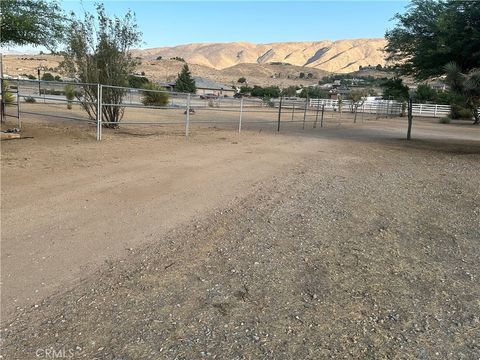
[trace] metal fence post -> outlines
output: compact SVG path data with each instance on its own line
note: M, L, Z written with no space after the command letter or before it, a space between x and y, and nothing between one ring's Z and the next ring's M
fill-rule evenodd
M21 129L20 109L20 83L18 78L17 80L17 114L18 124L18 128Z
M320 99L317 99L316 115L315 120L313 126L313 128L316 128L317 127L318 117L319 111Z
M99 140L102 140L103 124L103 86L101 83L99 89L100 90L99 95L99 113L100 111L99 120Z
M243 104L243 98L241 98L240 101L240 112L239 119L238 132L241 133L242 123Z
M309 101L308 96L306 98L304 112L303 121L303 125L302 129L304 130L305 128L306 116L307 112L308 102Z
M321 126L323 129L324 117L325 105L322 106L321 122Z
M281 131L280 130L281 115L282 105L282 97L280 98L279 107L278 117L277 132Z
M100 84L97 83L97 104L96 119L97 123L96 140L99 141L100 141L101 137L100 133L101 121L101 98L100 100L101 94L101 89Z
M185 132L185 136L188 141L189 135L189 125L190 119L189 121L190 109L190 104L191 94L189 93L187 97L186 112L186 117Z
M294 119L295 107L295 101L293 101L292 114L291 120L293 123Z

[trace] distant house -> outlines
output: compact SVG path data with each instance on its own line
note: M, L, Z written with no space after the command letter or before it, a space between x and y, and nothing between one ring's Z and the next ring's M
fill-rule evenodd
M222 97L226 95L229 96L233 96L236 92L236 90L232 88L232 86L215 82L215 81L206 78L194 76L196 86L198 95L213 94Z
M230 86L231 85L222 84L206 78L194 76L195 83L197 90L196 94L200 95L213 94L220 97L227 96L233 96L237 91ZM160 85L171 91L175 91L175 82L161 82Z

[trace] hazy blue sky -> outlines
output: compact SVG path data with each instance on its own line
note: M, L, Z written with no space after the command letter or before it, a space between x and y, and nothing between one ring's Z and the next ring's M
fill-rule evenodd
M168 46L194 42L216 42L247 41L257 43L288 41L330 40L375 37L383 37L386 29L391 28L393 24L390 20L396 12L403 11L408 2L404 1L331 1L306 2L268 1L263 2L243 1L218 1L214 2L196 1L192 2L178 1L174 2L158 1L131 1L104 1L108 14L123 15L129 8L136 13L138 23L143 33L144 47ZM83 8L90 11L94 9L91 1L70 0L61 3L66 10L81 13Z

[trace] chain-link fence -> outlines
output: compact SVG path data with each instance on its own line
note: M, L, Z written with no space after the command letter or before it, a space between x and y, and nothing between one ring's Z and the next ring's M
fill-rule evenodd
M128 128L168 126L178 127L188 137L193 126L204 126L236 130L240 132L244 129L261 129L268 128L278 131L285 128L304 129L327 126L332 123L349 122L355 123L381 117L391 117L404 115L406 111L406 104L391 100L357 101L344 100L288 98L272 99L262 99L247 97L224 97L170 92L162 90L142 89L86 83L10 79L5 90L11 93L14 99L5 109L5 116L17 117L20 128L22 116L37 115L53 120L66 120L87 122L95 125L96 140L102 140L102 128ZM428 116L445 116L446 106L413 104L413 116L419 111Z

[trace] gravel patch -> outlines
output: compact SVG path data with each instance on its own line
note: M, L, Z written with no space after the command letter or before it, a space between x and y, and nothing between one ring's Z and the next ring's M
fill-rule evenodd
M251 196L240 200L232 207L220 209L185 227L181 227L141 249L132 249L124 260L109 263L107 268L87 279L67 293L59 293L28 309L18 309L14 319L1 327L3 359L35 359L38 348L70 351L75 358L98 359L295 359L356 358L475 359L480 357L480 286L479 278L480 152L436 143L417 142L412 145L393 141L362 143L353 141L338 154L316 154L267 182L259 183Z

